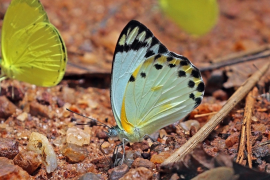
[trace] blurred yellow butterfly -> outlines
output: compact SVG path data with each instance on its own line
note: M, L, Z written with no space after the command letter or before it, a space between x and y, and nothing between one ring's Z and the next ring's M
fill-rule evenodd
M159 4L161 8L167 16L168 16L175 22L184 30L189 33L193 35L202 35L208 32L216 23L218 19L219 11L218 4L217 0L159 0Z
M34 84L40 86L49 87L58 84L62 79L65 72L67 61L67 51L63 40L60 35L59 31L51 24L45 11L39 0L13 0L8 8L4 18L2 30L2 51L1 72L0 81L9 78Z

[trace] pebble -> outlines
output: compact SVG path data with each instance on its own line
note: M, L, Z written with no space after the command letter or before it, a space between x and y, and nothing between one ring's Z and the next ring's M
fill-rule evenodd
M13 160L14 164L15 164L21 167L30 174L31 174L41 165L42 161L42 160L39 154L38 154L33 151L20 151L15 157Z
M11 159L12 159L19 153L18 142L12 139L4 138L0 138L0 157L5 157Z
M196 128L197 132L200 127L200 123L196 120L187 120L189 121L181 122L180 121L180 126L186 131L190 131L192 126Z
M148 142L146 141L142 141L144 142L136 142L131 145L131 147L133 150L142 149L140 150L144 151L150 148Z
M148 169L144 167L140 167L136 169L131 169L121 178L118 180L151 180L153 175L152 171L151 171Z
M26 112L24 112L18 116L17 117L18 120L23 122L24 121L28 118L28 113Z
M153 154L150 160L151 162L156 164L160 164L166 160L170 155L170 153L168 152L162 152L159 154Z
M46 136L43 135L36 132L32 132L30 136L28 146L27 144L27 149L36 152L36 153L41 155L42 158L43 156L42 162L45 166L46 168L46 172L49 173L53 172L57 167L57 160L56 155L52 146L48 140Z
M13 161L8 159L4 157L0 157L0 179L3 180L14 180L18 179L23 180L29 180L30 178L30 177L27 172L22 169L22 168L18 166L13 164Z
M90 133L87 133L81 129L77 127L70 127L72 128L68 128L67 133L67 143L74 144L79 145L77 146L89 145L90 141Z
M75 144L71 144L69 143L65 145L64 145L61 151L62 151L63 155L67 158L68 162L72 163L76 163L81 162L87 157L88 153L87 149L86 148L86 147L79 146Z
M50 112L53 112L49 110L48 106L37 103L39 102L33 101L30 104L30 111L29 113L33 116L39 116L48 118L52 118L53 116L54 115Z
M91 173L87 173L85 174L78 179L79 180L100 180L101 179L101 175L99 174Z
M12 115L12 114L16 112L16 106L5 97L7 96L0 96L0 105L1 103L0 110L0 118L4 118L5 119Z
M139 151L141 151L139 148L138 150L134 150L126 151L125 156L124 163L128 165L130 168L132 164L136 158L141 157L141 152Z
M236 132L232 134L225 140L226 147L232 147L234 144L239 142L239 136L240 136L239 132Z
M124 176L129 170L129 169L128 165L124 164L121 165L109 170L108 172L109 174L109 179L112 180L117 180Z
M150 170L156 169L155 168L155 164L146 159L141 158L137 158L132 164L131 167L134 168L140 167L144 167Z

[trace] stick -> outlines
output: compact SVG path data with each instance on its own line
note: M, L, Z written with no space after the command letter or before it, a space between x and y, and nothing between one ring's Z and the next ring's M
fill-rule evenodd
M226 116L236 104L246 96L246 95L251 89L266 72L269 69L270 63L268 63L259 70L253 74L250 78L245 81L241 86L231 97L219 112L210 119L201 129L182 146L167 159L161 164L161 166L165 166L171 163L173 163L181 160L189 153L198 145L198 143L202 142L214 129Z
M247 144L248 156L248 163L250 168L252 168L251 155L251 146L250 142L251 128L251 119L254 107L255 101L255 99L253 98L257 97L258 93L258 89L255 87L254 86L253 91L249 92L246 99L246 103L245 107L244 118L242 123L241 132L241 136L239 146L238 154L236 160L237 163L242 164L244 158L245 144Z
M246 129L247 141L247 145L248 159L248 163L250 168L252 168L252 149L250 137L251 135L251 117L254 110L255 97L259 96L258 95L258 90L255 86L250 96L248 101L253 101L253 105L254 106L250 107L250 114L251 114L249 119L247 119Z
M266 58L270 56L270 52L269 50L265 50L267 51L261 52L261 53L249 56L246 56L234 59L230 59L226 61L223 61L215 63L206 67L199 68L200 72L207 71L220 68L223 67L232 65L237 64L243 62L247 62L253 60L259 59L262 58Z

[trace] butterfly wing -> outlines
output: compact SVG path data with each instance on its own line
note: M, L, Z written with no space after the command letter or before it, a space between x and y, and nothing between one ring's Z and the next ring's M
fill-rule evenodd
M51 24L50 24L46 13L38 0L13 0L10 5L6 13L4 20L2 32L2 48L3 58L1 66L5 74L10 78L12 78L41 86L54 86L62 79L65 71L67 58L66 48L58 30Z
M184 117L201 103L204 91L204 84L199 71L188 59L184 57L171 52L168 54L159 54L152 56L140 65L131 76L132 78L128 83L126 89L124 102L125 108L123 107L121 117L125 117L128 121L128 125L123 120L122 123L123 127L128 133L131 128L129 126L139 128L142 134L151 134L161 128L177 121Z
M113 66L111 96L112 107L118 126L129 134L137 128L140 132L141 135L150 134L163 127L179 120L185 116L201 103L204 90L204 84L199 71L187 58L169 51L151 32L147 27L136 21L131 21L124 29L119 38L116 49Z
M164 45L163 45L155 38L150 30L140 23L138 21L132 20L126 26L121 33L118 40L115 51L114 56L112 71L111 86L111 103L113 112L117 123L120 128L122 128L120 117L122 104L126 86L132 74L138 66L148 58L153 55L159 53L164 53L169 52Z

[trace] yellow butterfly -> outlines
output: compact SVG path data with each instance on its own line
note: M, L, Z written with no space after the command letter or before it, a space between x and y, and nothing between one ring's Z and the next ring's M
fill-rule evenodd
M217 0L159 0L159 4L164 13L180 26L182 29L191 34L196 35L202 35L206 33L217 23L219 12L218 4Z
M8 8L4 18L2 30L2 51L1 72L0 81L9 78L34 84L40 86L49 87L58 84L62 79L65 72L67 61L67 51L63 40L60 35L59 31L51 24L45 11L39 0L13 0Z

